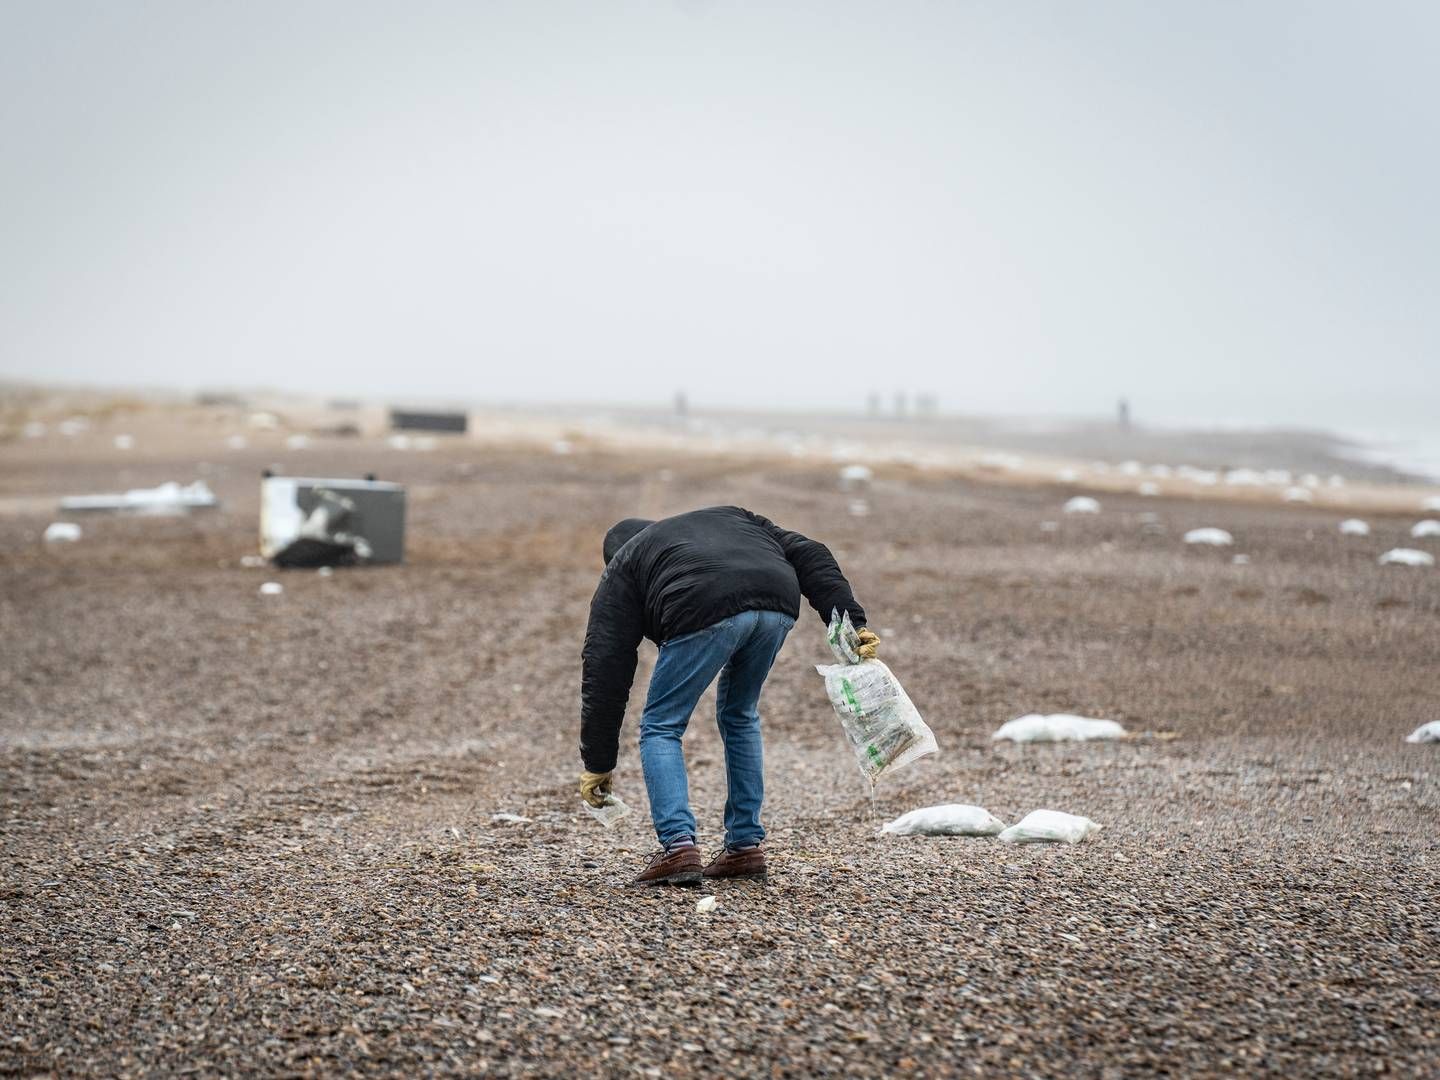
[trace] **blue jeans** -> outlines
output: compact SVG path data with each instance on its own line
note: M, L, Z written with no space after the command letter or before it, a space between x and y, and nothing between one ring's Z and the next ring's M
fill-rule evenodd
M703 629L662 642L640 725L639 746L653 823L661 845L667 848L680 839L696 837L696 821L688 799L688 781L682 751L682 737L700 697L718 673L717 721L724 747L728 788L724 819L726 847L740 847L760 842L765 835L759 819L763 796L763 757L758 700L771 666L795 620L786 614L770 611L749 611L732 616Z

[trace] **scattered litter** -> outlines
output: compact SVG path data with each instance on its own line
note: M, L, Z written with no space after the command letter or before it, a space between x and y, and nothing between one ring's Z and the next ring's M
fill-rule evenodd
M117 434L114 438L113 443L114 447L119 450L128 450L134 447L134 437L128 434Z
M1415 523L1410 532L1411 537L1415 539L1440 536L1440 521L1429 519Z
M1158 496L1160 493L1160 489L1159 485L1151 481L1144 481L1138 486L1137 491L1139 495L1146 497Z
M67 522L54 522L47 526L43 535L43 540L48 543L59 542L72 542L80 540L82 531L79 525Z
M711 894L703 897L698 900L696 904L696 912L703 914L713 912L717 904L717 899L715 895Z
M607 793L604 798L604 803L599 807L594 807L587 801L582 800L582 804L590 815L606 828L611 828L630 813L627 805L612 793Z
M491 814L491 821L503 824L527 824L532 822L532 819L524 816L506 812Z
M1308 503L1313 501L1313 493L1308 487L1293 486L1286 489L1283 494L1283 497L1286 502L1299 502Z
M1341 522L1338 529L1342 535L1361 536L1370 536L1370 526L1366 521L1352 517Z
M192 509L211 508L217 506L217 500L203 480L184 486L172 481L147 489L132 489L122 493L63 497L60 504L61 509L73 511L112 511L146 513L184 513Z
M999 834L999 840L1006 843L1021 844L1044 842L1053 842L1077 844L1102 827L1088 818L1051 810L1036 810L1029 814L1017 824L1009 827Z
M404 554L405 489L397 484L373 480L325 479L266 476L261 483L261 554L282 567L314 567L327 565L402 563Z
M258 591L260 595L279 595L283 593L283 585L277 582L265 582L260 586Z
M1440 743L1440 720L1425 723L1407 736L1405 741L1412 743Z
M1065 513L1074 514L1095 514L1100 512L1100 503L1094 498L1087 496L1074 496L1065 503L1063 509Z
M873 785L880 776L938 750L937 741L896 678L881 660L860 660L858 636L847 613L833 612L827 638L837 663L829 666L817 666L817 672L824 678L827 694L855 753L861 771Z
M1126 737L1124 726L1114 720L1094 719L1068 714L1028 714L1005 723L991 735L992 740L1010 740L1016 742L1046 742L1102 740Z
M1223 529L1212 527L1203 527L1188 531L1184 536L1184 543L1189 544L1194 544L1218 546L1227 546L1233 544L1233 538L1231 534Z
M1381 555L1378 560L1381 565L1400 565L1414 567L1433 567L1436 559L1430 553L1414 549L1394 548Z
M913 810L884 825L880 831L895 835L960 836L991 836L1000 833L1005 827L1004 823L988 811L980 807L966 804L947 804Z

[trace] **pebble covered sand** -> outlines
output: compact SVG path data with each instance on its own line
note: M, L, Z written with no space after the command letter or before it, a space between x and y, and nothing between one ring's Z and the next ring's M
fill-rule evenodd
M783 464L509 451L446 444L425 457L343 440L313 439L291 470L378 473L410 485L409 565L321 575L241 566L254 547L257 474L288 452L253 435L251 448L213 451L207 477L223 508L179 518L87 517L81 541L45 546L46 510L0 518L0 1074L383 1074L1243 1076L1433 1075L1440 1057L1438 746L1406 744L1405 734L1440 714L1435 678L1440 572L1377 565L1413 520L1370 515L1371 538L1341 537L1334 512L1106 495L1101 514L1061 516L1068 488L1011 489L880 469L863 519L850 516L831 469ZM812 668L826 658L821 621L808 611L780 657L764 698L772 879L687 891L626 888L651 846L630 711L615 790L638 811L611 833L597 828L575 800L579 648L604 529L616 519L733 501L831 543L884 639L883 650L943 748L869 797ZM906 809L974 802L1011 824L1038 807L1084 814L1105 827L1079 846L1006 847L991 839L882 837L877 828ZM3 494L20 500L115 485L114 455L8 447ZM1088 744L991 744L998 725L1032 711L1118 719L1134 737ZM724 767L706 699L686 741L703 844L718 846ZM149 455L143 433L125 461L131 485L194 479L196 451ZM1202 524L1227 528L1251 562L1180 542Z

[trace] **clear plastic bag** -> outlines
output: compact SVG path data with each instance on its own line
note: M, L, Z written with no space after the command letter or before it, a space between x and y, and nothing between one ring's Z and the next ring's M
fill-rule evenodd
M878 660L859 660L858 637L848 615L833 612L827 640L839 664L817 666L817 672L824 678L827 694L856 755L860 769L872 784L882 775L938 750L936 739L890 669Z
M588 813L607 829L613 827L622 819L628 815L629 809L627 805L612 793L606 793L602 807L593 807L588 801L581 800Z

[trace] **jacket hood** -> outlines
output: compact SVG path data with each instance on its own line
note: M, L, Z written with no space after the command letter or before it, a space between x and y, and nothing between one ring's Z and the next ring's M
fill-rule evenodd
M609 530L604 539L603 549L604 561L608 565L618 551L633 537L647 527L654 524L653 520L634 518L627 518L618 523Z

